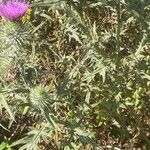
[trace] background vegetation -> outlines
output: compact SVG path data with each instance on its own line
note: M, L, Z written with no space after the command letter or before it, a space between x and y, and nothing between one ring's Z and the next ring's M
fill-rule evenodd
M150 83L150 0L45 0L31 0L32 7L23 19L21 25L15 22L1 21L0 34L1 38L0 61L0 127L0 149L41 150L104 150L108 149L113 150L146 150L150 149Z

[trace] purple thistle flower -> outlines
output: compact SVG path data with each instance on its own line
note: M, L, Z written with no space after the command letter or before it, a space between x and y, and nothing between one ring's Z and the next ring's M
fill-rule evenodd
M1 1L0 4L0 16L2 16L7 19L10 20L15 20L19 21L22 16L25 15L25 14L30 6L29 1L27 0L2 0L2 1L0 0Z

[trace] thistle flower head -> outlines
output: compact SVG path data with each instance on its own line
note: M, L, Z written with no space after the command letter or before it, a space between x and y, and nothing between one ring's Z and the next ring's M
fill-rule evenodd
M34 87L36 88L31 89L30 95L30 99L33 106L40 109L46 107L48 105L49 101L49 96L48 92L49 94L47 87L45 87L40 85L38 86Z
M20 20L23 15L25 15L25 14L30 6L29 1L27 0L1 0L0 3L0 16L1 16L9 20L18 20L16 21Z

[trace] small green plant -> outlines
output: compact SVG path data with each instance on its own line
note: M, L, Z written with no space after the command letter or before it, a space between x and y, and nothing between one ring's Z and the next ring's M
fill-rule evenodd
M8 143L4 142L3 141L0 145L0 149L3 150L11 150L11 149Z

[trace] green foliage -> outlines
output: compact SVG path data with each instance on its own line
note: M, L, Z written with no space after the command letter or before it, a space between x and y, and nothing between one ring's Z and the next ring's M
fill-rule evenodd
M12 149L28 150L49 149L79 150L122 149L141 149L146 150L150 148L150 132L149 124L150 116L149 111L150 105L149 101L150 97L150 55L149 51L150 47L150 4L148 0L116 0L112 1L108 0L75 0L55 0L51 1L47 0L32 0L32 11L29 22L23 23L10 22L1 20L1 31L0 64L0 93L0 104L1 120L0 127L2 131L0 134L2 145L2 149L6 149L7 145L3 141L7 140Z

